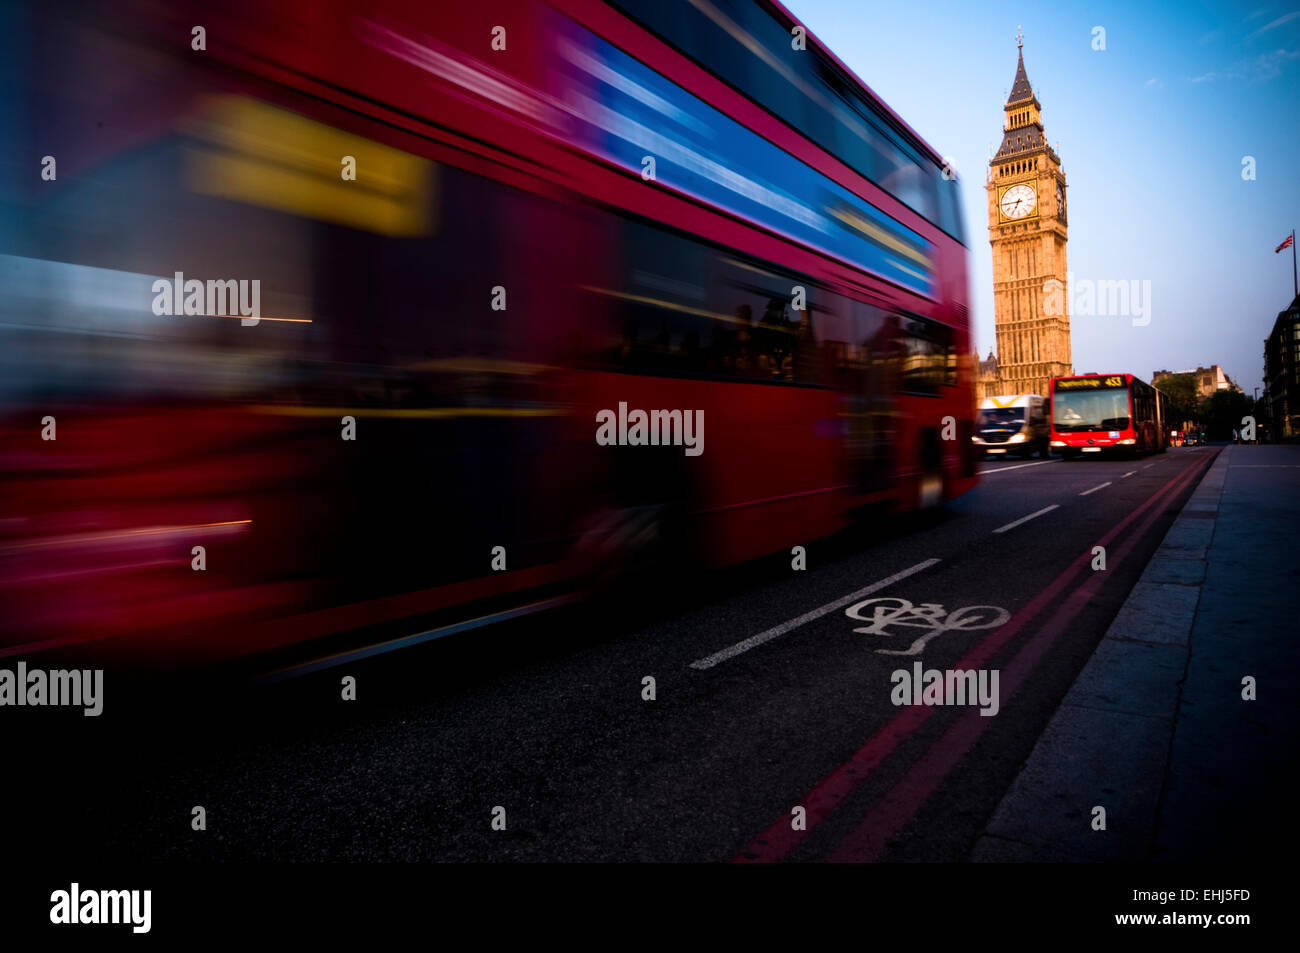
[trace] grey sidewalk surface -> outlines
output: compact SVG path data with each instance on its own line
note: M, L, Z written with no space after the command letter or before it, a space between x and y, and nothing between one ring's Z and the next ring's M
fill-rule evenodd
M973 849L971 860L987 862L1256 860L1269 854L1289 859L1300 842L1293 819L1300 695L1300 446L1244 445L1224 448L1194 491L1094 653L1058 709ZM1105 808L1105 830L1094 830L1094 808ZM1243 699L1247 677L1255 680L1255 701Z

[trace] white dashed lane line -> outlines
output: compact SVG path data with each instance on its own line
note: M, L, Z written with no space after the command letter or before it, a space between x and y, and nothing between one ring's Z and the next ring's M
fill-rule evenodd
M905 569L855 592L753 636L704 658L689 663L692 669L705 670L779 637L805 624L851 604L870 594L926 569L942 561L937 558L932 558Z
M1081 492L1077 495L1081 496L1085 496L1097 491L1108 486L1112 485L1111 481L1108 481L1102 484Z
M1043 515L1055 509L1059 508L1060 504L1053 504L1005 525L992 531L996 534L1005 532L1039 516Z
M1031 463L1027 463L1010 466L1002 467L990 470L981 470L980 475L1002 472L1024 468L1062 462L1063 461L1052 459Z

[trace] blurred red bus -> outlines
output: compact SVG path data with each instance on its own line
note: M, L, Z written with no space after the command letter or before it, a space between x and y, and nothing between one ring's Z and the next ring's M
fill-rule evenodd
M22 335L10 335L4 471L4 654L128 636L168 655L238 655L419 615L434 635L548 606L589 580L655 564L707 570L834 534L867 508L931 506L973 487L974 376L967 313L967 256L957 183L934 152L814 37L792 49L793 16L777 4L717 0L455 4L414 2L241 3L120 4L111 23L32 12L33 46L94 50L94 70L115 80L101 102L90 67L39 71L46 111L72 124L109 102L131 104L110 149L88 140L75 176L40 200L26 255L7 258ZM675 411L704 423L697 445L635 445L634 412ZM259 321L201 298L215 281L260 281ZM595 439L603 412L619 417L619 446ZM43 442L37 420L57 419L57 440Z
M1103 454L1165 452L1169 444L1170 405L1167 395L1131 374L1106 375L1097 374L1072 377L1058 377L1051 380L1052 416L1051 446L1068 461L1085 454Z

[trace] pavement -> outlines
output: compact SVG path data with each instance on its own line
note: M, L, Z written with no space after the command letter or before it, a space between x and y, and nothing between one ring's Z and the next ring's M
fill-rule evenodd
M1294 535L1300 520L1300 446L1242 445L1225 447L1189 499L1027 759L972 851L973 861L1129 861L1257 859L1261 852L1296 846L1295 828L1277 825L1276 818L1288 816L1300 708L1300 665L1293 646L1300 606L1300 550Z

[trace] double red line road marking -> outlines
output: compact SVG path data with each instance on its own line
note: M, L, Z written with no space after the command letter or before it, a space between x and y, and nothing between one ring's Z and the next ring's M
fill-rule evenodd
M828 855L830 861L876 861L884 854L889 840L911 820L950 772L970 750L992 721L973 708L962 709L952 724L871 808L865 817ZM732 862L773 862L784 858L894 751L937 711L935 707L907 706L861 747L796 803L806 809L806 831L793 831L788 813L776 821L737 856ZM1062 600L1062 592L1093 558L1090 546L1032 600L952 667L956 669L979 669L1040 613L1056 603L1056 610L1001 671L1000 686L1003 699L1010 699L1079 611L1106 581L1110 573L1094 573ZM1111 528L1094 546L1107 546L1139 518L1135 532L1106 560L1110 567L1121 564L1181 490L1202 473L1217 454L1211 454L1187 467Z

